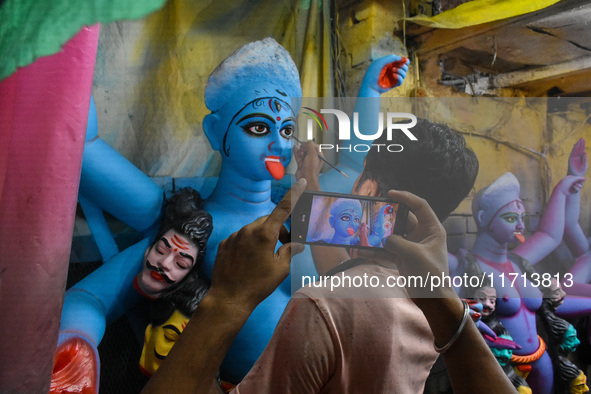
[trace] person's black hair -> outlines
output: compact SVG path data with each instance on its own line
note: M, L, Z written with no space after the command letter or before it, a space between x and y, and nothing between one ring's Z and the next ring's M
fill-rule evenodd
M427 200L441 222L459 205L473 187L479 168L478 160L474 152L467 147L463 136L453 131L446 125L434 123L419 118L416 125L410 130L417 140L412 142L404 133L394 131L390 142L385 131L374 142L365 159L365 167L358 184L360 185L366 180L375 180L379 188L379 195L386 196L389 189L408 191ZM391 144L399 144L403 146L402 152L388 152L386 146Z
M207 248L207 242L213 229L213 220L210 214L204 210L203 201L199 193L191 188L184 188L177 191L166 203L163 217L156 240L160 239L166 232L172 229L188 237L198 248L195 262L188 273L179 283L164 290L160 293L159 298L170 302L186 316L190 316L194 311L208 289L208 282L199 277L199 271L204 260Z

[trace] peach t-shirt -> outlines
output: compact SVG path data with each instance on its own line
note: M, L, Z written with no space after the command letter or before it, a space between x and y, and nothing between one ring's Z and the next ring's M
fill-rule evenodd
M414 393L421 393L430 370L437 357L433 347L433 337L424 315L408 297L404 289L383 288L362 289L351 287L339 288L332 291L326 288L305 287L296 292L287 306L268 345L249 373L236 388L235 393ZM397 275L397 271L368 262L337 274L352 276L374 275L385 281L388 276ZM358 295L364 298L350 298Z

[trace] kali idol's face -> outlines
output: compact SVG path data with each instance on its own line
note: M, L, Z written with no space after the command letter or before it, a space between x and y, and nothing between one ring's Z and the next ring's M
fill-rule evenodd
M233 114L222 143L223 148L222 155L223 160L228 163L239 173L248 179L261 180L281 179L285 173L285 168L291 160L292 148L292 142L291 138L295 130L295 116L289 104L283 99L276 97L261 97L249 102ZM227 103L223 111L228 112L235 108Z
M196 262L198 251L198 247L189 241L188 237L171 229L167 232L150 247L145 253L143 269L137 277L137 283L141 290L147 295L151 297L157 297L160 292L180 282L187 274Z
M354 209L345 209L337 214L337 216L334 222L335 234L338 234L339 236L346 237L353 236L357 231L360 225L361 213Z
M491 220L488 226L488 231L492 238L501 244L504 244L516 241L523 242L525 241L523 233L525 229L524 221L525 215L525 209L522 202L517 200L506 205L499 210Z

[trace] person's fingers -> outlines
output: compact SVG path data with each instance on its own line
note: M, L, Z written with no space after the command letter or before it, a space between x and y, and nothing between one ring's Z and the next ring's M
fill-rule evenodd
M317 155L318 153L317 147L315 143L312 141L307 141L306 144L306 152L307 154L311 154L312 152Z
M414 231L418 224L418 221L415 215L411 212L410 211L407 217L407 223L405 227L405 232L406 234L410 234Z
M368 234L368 226L364 223L362 223L359 228L359 235L362 236L367 236Z
M300 146L300 150L297 154L296 159L298 166L302 166L302 165L306 159L307 158L313 158L314 156L318 156L319 154L316 144L312 141L307 141Z
M292 242L281 246L276 253L278 258L283 261L290 261L292 257L301 253L305 250L305 245L300 243Z
M292 256L294 256L298 254L303 253L305 249L305 245L300 243L292 243L288 245L290 245L291 249L290 249Z
M324 153L321 151L320 151L318 146L316 146L317 155L319 156L323 156L324 158Z
M402 237L398 235L390 235L386 240L384 247L388 252L395 254L400 257L402 261L414 261L416 256L421 254L420 248L420 244L407 240Z
M357 256L363 258L373 260L383 260L392 261L394 256L390 253L382 248L374 248L372 249L359 249L357 252Z
M279 232L284 223L290 216L293 206L295 205L306 188L307 182L305 178L300 178L286 194L267 218L266 221L271 227L275 231Z
M265 215L261 217L260 217L251 223L243 227L243 228L254 227L259 225L263 223L267 220L270 215Z
M227 238L221 241L218 245L218 250L224 250L226 246L225 246L229 241L230 237ZM232 233L231 237L233 235Z
M278 240L284 245L290 242L291 242L291 235L289 230L283 225L280 229Z
M427 201L411 193L404 191L398 191L392 190L388 192L388 196L395 201L400 202L407 206L416 217L419 223L423 225L428 226L440 223L437 217L427 202Z
M277 260L278 264L283 264L289 267L291 262L292 257L303 252L305 248L304 244L296 243L288 243L283 245L277 250L276 255ZM284 273L285 277L289 274L289 269Z

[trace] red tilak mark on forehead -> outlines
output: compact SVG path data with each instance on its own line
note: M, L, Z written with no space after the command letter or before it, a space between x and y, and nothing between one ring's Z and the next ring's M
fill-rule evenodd
M181 239L176 235L175 235L171 238L171 242L173 243L179 248L183 250L188 250L188 247L187 247L183 245L188 245L190 244L186 242Z
M282 120L281 119L279 116L275 119L278 121Z
M175 234L173 237L177 240L179 244L184 245L189 245L189 242L186 241L179 237Z

